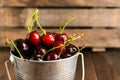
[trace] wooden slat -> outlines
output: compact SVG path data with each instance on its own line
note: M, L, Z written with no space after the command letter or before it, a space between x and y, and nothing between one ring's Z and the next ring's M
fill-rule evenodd
M7 72L5 68L5 61L9 60L10 55L9 50L10 49L4 48L0 48L0 69L1 67L0 72L0 80L9 80L7 74ZM9 62L8 64L9 72L10 70L10 75L12 79L12 80L16 80L15 77L14 67L13 69L14 65Z
M88 53L87 51L87 54L85 51L84 58L85 62L84 60L85 64L85 80L98 80L97 77L96 72L93 62L91 55L92 56L89 51ZM78 61L78 63L77 67L75 80L81 80L81 77L82 76L81 72L82 74L81 69L81 58L79 58ZM92 74L91 75L91 73L92 73Z
M105 6L110 7L119 7L120 5L120 1L119 0L115 1L117 0L62 0L64 1L58 0L35 0L37 1L31 0L1 0L4 1L3 6L12 6L12 7L16 6L21 7L32 6L37 7L35 6L39 7L37 6L42 7L47 7L45 6L49 7L47 6L52 7L80 7L83 6L81 7L86 6L90 7L88 6L97 7L107 7Z
M114 64L114 59L109 57L108 58L109 53L110 53L114 54L112 52L108 52L108 54L105 54L105 51L104 54L99 53L93 54L92 53L93 61L95 66L96 72L98 79L99 80L120 80L120 74L119 76L120 72L119 74L119 68L117 68ZM119 62L119 58L116 57L118 60ZM117 52L116 54L118 54Z
M73 35L71 34L76 33L76 35L78 35L82 33L84 34L84 37L78 40L74 41L74 44L78 45L76 46L81 46L85 44L87 48L88 47L113 47L120 48L120 35L118 35L120 31L120 30L114 29L108 29L110 30L102 29L73 29L69 30L71 29L66 29L66 33L70 34L68 35ZM12 29L10 30L0 30L0 46L5 46L4 41L5 41L5 37L7 37L13 40L19 38L25 38L25 35L28 33L27 30L20 29L16 29L12 30ZM60 32L56 29L47 29L47 31L51 31L54 32L52 31L56 32Z
M101 27L106 27L104 26L111 27L119 27L120 25L120 9L42 9L38 10L40 11L40 22L42 26L56 26L60 25L58 24L61 19L63 25L65 21L72 16L74 16L74 18L75 18L73 22L71 22L69 26L82 26L87 27L85 26ZM1 11L0 16L1 20L0 21L0 25L1 27L5 26L9 27L24 26L25 26L26 18L32 14L32 12L36 9L28 8L24 9L18 8L0 8L0 13Z

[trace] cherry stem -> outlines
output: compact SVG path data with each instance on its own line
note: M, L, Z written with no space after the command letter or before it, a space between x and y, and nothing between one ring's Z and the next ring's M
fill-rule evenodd
M84 35L82 34L81 34L77 37L73 37L64 42L62 49L58 56L59 59L61 55L63 50L68 44L69 43L72 41L76 40L82 37ZM84 48L84 47L79 50L80 51L84 49Z
M38 17L39 19L38 14L39 10L37 8L36 12L35 16L34 16L37 24L40 29L44 35L45 33L46 35L46 32L42 27L39 22Z
M65 24L62 26L64 27L60 26L60 30L61 34L64 32L65 28L70 22L74 20L74 17L71 17L71 18L67 20Z
M37 9L31 14L33 15L29 18L30 20L29 21L28 30L29 34L32 30L32 28L35 22L36 22L38 26L44 35L45 33L46 35L46 32L42 27L39 22L38 17L39 19L38 14L39 10Z
M77 54L77 53L82 51L85 47L85 45L84 45L79 49L78 50L75 54ZM73 51L73 53L74 53L74 52Z
M28 23L29 21L28 28L28 29L29 34L32 30L32 27L35 21L36 20L33 20L34 15L36 14L36 10L31 14L33 15L29 18L27 19L29 20Z
M13 41L11 41L11 44L14 46L18 53L21 59L22 58L23 60L23 57L20 52L19 50Z
M85 45L84 45L77 51L80 52L85 48Z
M61 19L59 23L60 28L60 32L62 35L62 24Z
M79 39L83 37L83 34L78 35L80 36L74 37L74 36L69 38L68 40L64 42L66 45L71 42L75 40Z
M58 47L54 47L50 49L45 53L47 54L44 54L40 57L42 58L51 51L55 49L62 47L60 46L56 46Z
M13 41L8 39L9 38L6 38L6 42L5 43L10 46L12 46L13 44L13 46L17 51L21 59L22 58L23 60L23 57L20 52L19 50Z
M63 45L62 49L58 55L58 57L59 59L61 55L63 50L66 46L66 44L63 44Z

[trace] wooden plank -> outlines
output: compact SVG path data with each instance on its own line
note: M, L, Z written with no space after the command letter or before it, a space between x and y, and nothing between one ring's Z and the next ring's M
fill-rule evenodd
M40 13L40 16L39 20L42 26L60 26L58 25L60 20L62 21L62 24L64 24L67 19L73 16L74 16L75 19L71 22L69 26L75 26L79 27L80 26L87 27L85 26L90 27L88 26L97 27L106 27L104 26L111 27L119 27L120 25L120 18L119 13L120 15L120 9L39 9ZM1 18L0 23L0 27L6 26L7 27L25 26L26 20L28 16L30 16L35 9L31 8L24 8L26 9L18 8L0 8L0 20Z
M119 7L120 5L120 1L118 0L117 1L113 0L62 0L64 1L56 0L35 0L37 1L29 0L2 0L4 1L3 5L5 6L9 6L16 7L14 6L23 7L29 6L38 7L47 7L45 6L50 7L81 7L82 6L83 7L85 6L90 7L88 6L97 7L107 7L105 6L110 7Z
M104 52L104 54L99 53L93 54L92 55L94 64L96 69L96 73L98 78L98 80L120 80L120 74L118 70L118 67L117 69L113 63L113 60L115 59L111 58L108 57L109 53L110 52Z
M3 6L4 2L3 0L0 0L0 7Z
M108 29L110 30L102 29L73 29L69 30L71 29L66 29L65 31L67 34L72 35L73 33L77 33L75 34L78 35L82 33L84 34L84 37L78 40L72 42L78 46L81 46L85 44L87 48L88 47L113 47L120 48L120 35L118 35L120 31L119 29ZM5 46L5 37L7 37L13 40L17 39L18 38L25 38L26 34L28 33L27 30L19 29L13 29L7 30L8 29L4 30L0 30L0 46ZM60 31L57 29L47 29L47 31L58 32Z
M84 55L84 58L85 62L84 60L85 64L85 80L98 80L97 77L96 72L93 62L91 55L92 56L89 51L86 51ZM78 63L76 73L76 75L75 80L81 80L81 75L82 77L81 70L81 59L79 56Z
M116 48L112 49L110 49L112 48L108 49L109 53L109 55L107 55L111 60L112 58L112 62L114 63L112 63L114 66L115 67L118 69L119 75L120 73L120 63L119 65L120 57L120 48L114 49ZM119 53L116 53L117 52Z
M8 80L7 72L5 68L5 61L9 60L10 52L9 54L9 49L5 48L0 48L0 80ZM13 66L13 63L12 65L9 61L8 66L11 76L12 80L15 80L15 74Z
M106 50L106 48L102 47L93 47L92 50L94 52L105 52Z

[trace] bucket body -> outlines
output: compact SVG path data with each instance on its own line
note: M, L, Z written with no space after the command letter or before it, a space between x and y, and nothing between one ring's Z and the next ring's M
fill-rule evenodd
M14 64L16 75L16 80L74 80L76 70L76 66L78 57L79 54L75 54L74 56L67 58L58 60L48 61L40 61L28 60L28 61L17 57L12 54L10 55L12 55L14 60Z

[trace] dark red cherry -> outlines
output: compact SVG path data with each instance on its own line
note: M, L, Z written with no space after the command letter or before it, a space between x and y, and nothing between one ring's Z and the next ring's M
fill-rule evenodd
M46 32L46 34L49 34L53 35L54 39L56 37L54 36L58 34L54 32Z
M53 52L49 53L49 54L47 58L49 60L57 60L58 58L57 54L56 54Z
M66 46L66 50L65 53L70 53L68 54L74 55L77 51L78 53L78 48L74 45L72 44L68 44L70 45Z
M65 54L61 54L60 58L62 59L67 58L72 56L72 54L68 53L63 53Z
M68 35L65 33L61 34L56 34L55 37L55 41L60 41L64 42L68 39Z
M33 59L35 60L39 60L43 58L41 57L46 54L46 49L41 46L37 46L34 51Z
M26 56L30 57L31 55L31 53L29 53L29 46L24 39L16 39L14 42L14 43L20 52L23 57L25 58ZM11 52L15 55L19 57L20 57L17 51L14 46L11 46Z
M32 44L34 46L40 45L38 44L41 42L39 33L37 31L33 31L31 32L28 34L27 34L26 38L30 44Z
M54 34L48 33L44 35L43 34L42 39L43 45L48 46L52 46L54 44L55 40L55 39L53 35Z
M64 45L62 41L58 41L56 42L55 42L53 47L56 48L55 51L56 54L62 53L66 52L65 51Z

